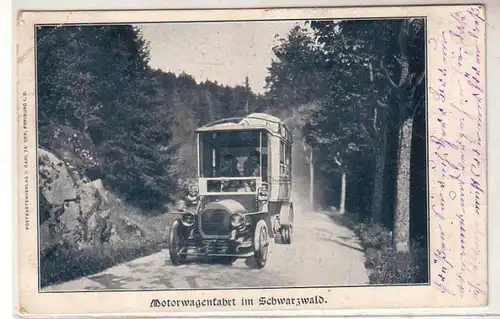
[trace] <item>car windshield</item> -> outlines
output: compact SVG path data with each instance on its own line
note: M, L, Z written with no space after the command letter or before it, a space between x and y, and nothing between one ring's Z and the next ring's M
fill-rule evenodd
M267 170L267 137L264 131L229 131L227 132L215 132L200 133L199 139L200 145L199 151L200 153L200 177L217 177L221 178L252 177L261 177L265 178Z

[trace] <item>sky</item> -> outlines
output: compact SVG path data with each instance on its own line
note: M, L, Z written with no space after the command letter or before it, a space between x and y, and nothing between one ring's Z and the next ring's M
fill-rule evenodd
M144 37L149 43L151 58L150 64L152 68L157 68L177 74L184 72L193 76L197 82L208 80L231 86L244 85L245 77L249 77L250 86L255 93L263 93L267 72L273 58L272 48L278 43L277 34L281 37L286 37L287 33L297 24L304 25L303 21L287 21L265 22L255 21L257 22L227 22L177 23L149 24L138 25Z

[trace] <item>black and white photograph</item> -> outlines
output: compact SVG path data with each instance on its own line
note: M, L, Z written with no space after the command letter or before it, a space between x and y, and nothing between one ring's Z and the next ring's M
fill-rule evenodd
M19 203L18 222L20 313L34 315L197 315L270 316L303 313L307 317L373 309L402 309L432 307L478 307L488 305L486 130L485 14L483 6L461 6L343 8L22 12L18 18L17 62L18 196Z
M428 284L428 232L426 122L426 19L418 17L377 19L258 21L36 26L36 62L39 208L39 266L41 291L216 289L220 288L303 287L413 284Z

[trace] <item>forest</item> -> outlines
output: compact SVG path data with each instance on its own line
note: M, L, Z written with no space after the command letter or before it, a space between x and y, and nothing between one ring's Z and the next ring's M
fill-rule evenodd
M315 210L333 209L350 221L365 245L369 262L382 265L384 270L369 279L374 283L427 282L427 229L426 144L425 21L417 19L395 20L360 20L310 21L289 31L273 49L274 59L269 65L265 94L255 94L250 87L248 78L241 79L241 85L231 87L212 81L198 82L188 74L175 74L149 67L150 51L140 30L130 25L37 27L38 140L41 147L63 155L74 169L91 179L100 179L123 200L139 207L144 215L157 215L164 211L165 205L180 198L185 181L195 177L195 129L205 123L225 117L242 116L254 112L266 112L283 118L294 132L295 143L308 164L311 178L310 199Z

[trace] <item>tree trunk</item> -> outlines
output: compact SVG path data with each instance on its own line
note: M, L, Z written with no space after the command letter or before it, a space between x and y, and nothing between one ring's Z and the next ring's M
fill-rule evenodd
M310 207L312 211L314 208L314 168L313 155L313 151L314 150L310 149L310 153L308 162L309 164L309 175L310 179L309 196Z
M345 212L346 191L346 171L342 169L341 186L341 193L339 213L342 214L346 213Z
M410 177L411 155L412 130L413 122L413 118L410 117L404 121L400 130L400 143L398 155L397 184L397 191L395 213L394 223L393 244L397 251L402 252L408 251L410 238L409 234L410 224Z
M380 121L381 125L379 133L380 134L379 145L380 147L376 155L376 159L374 177L371 218L372 222L378 223L382 223L382 217L384 189L385 165L387 141L387 111L382 107L379 113L381 117ZM374 79L372 62L369 62L370 80L372 89L374 89ZM374 129L377 130L377 109L375 109L374 118Z
M372 203L372 211L371 218L373 222L382 222L383 197L384 195L384 185L385 169L386 155L387 137L386 139L387 131L386 126L387 124L384 118L382 125L381 140L382 144L376 156L375 170L374 183Z
M374 185L372 203L372 209L371 220L376 223L380 223L382 220L382 209L384 190L384 180L385 158L385 153L381 149L380 154L376 154Z

